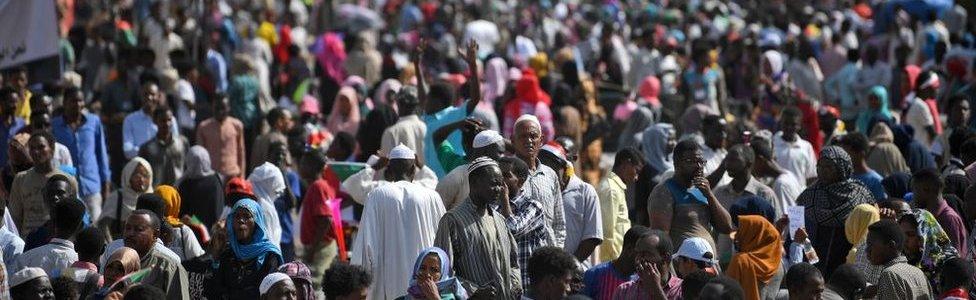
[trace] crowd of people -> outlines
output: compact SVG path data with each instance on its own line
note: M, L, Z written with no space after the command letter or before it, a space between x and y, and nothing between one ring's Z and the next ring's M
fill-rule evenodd
M171 0L55 0L60 41L57 66L30 62L0 71L0 299L749 299L970 299L976 295L976 121L970 110L976 103L976 26L973 2L885 0L765 1L736 0L476 1Z

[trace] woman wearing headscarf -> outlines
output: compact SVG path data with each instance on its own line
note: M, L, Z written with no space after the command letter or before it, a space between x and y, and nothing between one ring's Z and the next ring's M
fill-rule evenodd
M148 161L139 157L134 157L123 169L121 179L121 188L110 194L103 206L102 213L97 225L113 240L121 238L123 227L123 221L127 219L130 213L135 210L138 197L145 193L152 193L153 189L151 185L152 179L152 169Z
M112 287L118 287L114 285L128 275L140 270L141 268L140 258L138 254L134 249L127 247L121 247L113 252L107 261L103 270L104 276L104 284L102 289L93 295L96 298L101 298L111 292Z
M783 272L781 267L783 254L783 248L780 234L770 222L762 216L750 215L738 216L739 226L734 238L735 243L739 251L733 256L728 268L728 276L740 283L744 292L745 298L750 300L769 299L768 293L775 294L778 290L778 286L774 286L771 281L777 274Z
M208 228L216 223L224 205L223 185L219 176L212 170L208 151L203 147L198 145L190 148L186 156L184 171L184 176L175 185L182 199L185 199L180 207L179 215L195 216Z
M292 279L297 289L298 300L316 300L316 293L313 287L310 269L304 264L298 261L291 261L293 262L286 263L279 267L278 271L287 275Z
M166 215L162 216L165 222L169 224L171 228L170 240L167 247L175 253L180 256L181 260L188 260L203 255L205 252L197 239L193 230L182 222L180 212L182 201L180 195L174 187L167 185L161 185L156 188L155 192L166 204Z
M629 147L636 148L640 146L644 131L654 122L654 114L649 107L639 106L626 122L624 127L619 137L617 149L623 149Z
M676 144L676 140L674 127L670 124L664 123L657 123L644 130L640 144L640 148L644 156L645 164L641 171L634 189L635 199L647 199L655 186L664 180L661 179L674 168L671 152ZM634 213L638 224L645 225L649 224L644 219L647 215L647 201L637 201L634 209Z
M527 69L522 72L522 78L518 80L515 89L515 97L506 103L504 109L504 124L503 128L505 136L513 136L515 121L524 114L529 114L534 115L539 119L541 126L544 141L554 138L553 116L550 107L552 103L551 97L540 88L539 81L534 71L530 69Z
M928 279L932 287L941 287L938 280L942 263L951 258L958 257L959 253L952 245L952 241L931 213L923 209L913 209L911 214L906 214L900 218L899 223L906 234L904 253L909 263L921 269Z
M784 69L784 58L783 54L775 50L768 50L762 53L760 79L763 91L760 103L754 109L758 112L757 123L761 128L775 131L777 121L776 117L783 106L787 104L785 99L790 92L791 88L789 84L789 75Z
M857 130L866 134L870 132L878 122L884 122L886 123L894 121L893 115L889 110L889 101L887 91L883 86L874 86L868 93L868 109L858 114L857 121Z
M842 148L835 146L827 146L821 152L817 168L818 181L802 192L795 203L805 207L805 225L809 238L820 259L818 266L822 273L829 274L837 267L844 263L846 256L852 246L846 238L844 227L845 223L851 212L857 205L874 202L874 198L864 185L852 177L853 169L853 164L850 157Z
M346 132L355 136L359 128L360 118L360 113L358 95L354 88L347 86L340 88L337 94L327 121L327 130L334 135L340 132Z
M648 105L655 111L659 111L661 107L661 103L659 97L661 86L660 80L655 76L651 75L644 78L639 84L637 94L638 98Z
M894 134L894 143L899 149L909 168L913 173L923 169L936 167L934 159L928 148L913 137L914 129L907 125L893 125L889 126Z
M380 84L375 90L373 96L374 102L374 106L378 106L382 104L388 105L392 107L395 112L396 108L396 104L394 100L394 96L403 86L401 82L395 79L387 79L380 83Z
M398 118L396 110L392 107L388 105L382 105L378 104L367 116L356 136L360 150L357 161L366 161L368 157L378 152L381 146L381 137L386 128L390 127L397 122Z
M257 201L260 205L266 221L265 226L267 238L275 245L279 245L281 240L282 228L279 217L274 205L275 201L284 194L286 187L283 176L280 170L273 164L267 162L254 169L248 178L253 187L253 191Z
M451 261L446 252L438 247L429 247L421 251L416 260L414 267L413 275L406 295L396 299L440 299L445 300L450 299L463 300L468 298L467 292L461 285L461 281L454 277L451 267Z
M283 263L281 252L277 245L272 243L267 236L267 226L261 206L254 200L245 198L237 201L228 217L228 224L227 228L229 247L222 252L218 260L219 264L214 278L215 288L222 290L217 294L224 295L226 299L258 299L259 295L258 286L266 275L275 271Z
M880 220L880 215L879 210L876 206L869 204L860 204L854 208L845 222L845 235L848 241L853 245L852 249L848 253L846 259L846 263L855 265L864 274L865 280L871 284L877 284L880 274L883 269L882 267L873 265L868 258L866 241L869 226L874 223Z
M872 145L869 150L866 158L866 162L870 168L874 170L884 177L885 177L897 172L909 172L908 166L898 147L894 143L894 136L887 124L879 123L874 125L870 135Z
M320 103L322 108L332 108L331 102L334 98L346 77L344 65L347 56L342 38L336 33L329 32L322 35L312 47L312 52L314 53L317 63L316 73L321 80L319 88L319 99L323 99L323 103Z

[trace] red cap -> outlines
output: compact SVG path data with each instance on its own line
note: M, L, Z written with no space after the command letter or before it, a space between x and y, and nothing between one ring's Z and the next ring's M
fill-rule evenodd
M225 195L236 194L248 195L253 198L254 196L253 188L251 183L239 177L232 177L226 184L225 191Z

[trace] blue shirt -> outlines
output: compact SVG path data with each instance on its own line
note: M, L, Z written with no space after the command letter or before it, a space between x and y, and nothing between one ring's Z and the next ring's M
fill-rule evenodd
M450 106L433 114L427 114L422 116L422 120L426 123L428 136L424 137L424 157L427 158L425 162L427 166L431 168L439 178L445 176L447 172L443 168L437 158L437 145L434 144L433 137L434 133L443 126L460 121L468 116L467 109L468 102L464 102L459 106ZM460 130L455 130L446 139L456 151L460 151L463 156L462 137Z
M0 121L0 166L6 166L8 158L7 155L7 150L9 146L9 142L15 134L16 135L25 125L24 120L18 117L14 117L13 123L9 126Z
M110 170L104 131L99 117L89 113L83 113L84 122L75 130L66 122L63 116L57 116L51 121L53 134L58 143L65 145L70 151L79 182L79 195L83 198L101 192L103 182L108 182L111 178L111 170Z
M140 148L143 144L155 138L158 128L154 123L151 116L146 115L144 111L140 109L126 116L123 123L123 149L126 159L129 160L137 156ZM171 132L179 132L177 122L172 122Z
M887 196L884 188L881 182L883 177L873 170L869 170L868 172L861 174L855 174L851 176L860 182L869 190L876 201L883 201L887 199Z
M227 63L223 56L218 52L211 49L206 54L207 69L214 75L213 79L218 92L226 91L228 87L227 70Z

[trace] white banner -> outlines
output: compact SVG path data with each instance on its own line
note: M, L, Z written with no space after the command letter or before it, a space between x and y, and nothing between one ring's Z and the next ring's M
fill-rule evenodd
M17 65L58 54L58 25L56 9L54 0L0 0L0 69Z

